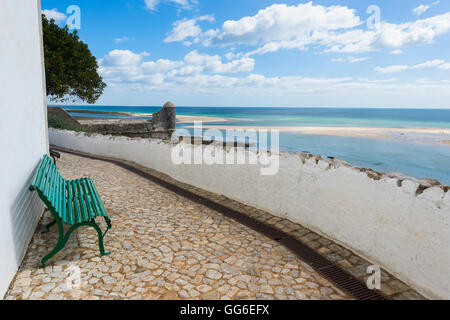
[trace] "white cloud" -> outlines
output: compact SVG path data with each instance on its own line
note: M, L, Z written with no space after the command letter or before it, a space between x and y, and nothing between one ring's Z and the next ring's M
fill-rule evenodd
M326 52L366 52L383 48L401 48L408 45L419 44L431 44L436 37L450 31L450 12L445 14L440 15L430 18L401 24L381 23L378 30L363 30L357 29L341 32L334 32L318 36L316 42L327 47Z
M360 96L361 98L386 96L395 97L411 97L411 91L416 95L436 96L436 92L450 92L449 82L441 82L425 81L421 79L407 83L401 83L398 79L392 78L372 80L363 78L343 77L305 77L299 76L267 77L260 74L251 73L254 61L243 58L239 59L234 56L232 61L225 62L218 56L201 54L196 51L192 51L185 56L183 60L175 61L164 59L153 61L144 61L143 55L127 50L113 50L100 61L100 72L112 91L119 92L132 92L132 96L138 95L147 96L150 92L155 95L177 97L239 97L250 97L262 102L298 101L298 97L309 97L318 103L335 103L339 97L348 105L348 96ZM244 75L232 74L237 72L250 72ZM437 65L437 62L430 62L426 65ZM356 97L353 104L360 100Z
M413 9L413 13L418 16L419 16L426 12L430 7L430 5L419 5L419 6Z
M396 65L392 66L384 67L379 67L375 68L376 71L382 73L395 73L410 69L410 67L406 65Z
M358 57L348 56L345 58L341 58L331 59L331 62L348 62L353 64L354 63L366 61L372 58L368 57Z
M440 3L440 1L436 1L431 4L427 5L420 5L417 7L413 9L413 14L420 16L430 9L431 7Z
M233 52L229 52L225 54L225 58L229 60L231 60L239 56Z
M192 66L201 67L202 72L213 73L229 73L250 72L254 69L255 61L251 58L243 58L231 61L227 63L222 63L222 58L217 55L212 56L210 55L201 55L196 51L192 51L186 55L184 60L187 65Z
M107 66L122 66L137 65L141 62L142 58L140 54L133 53L132 51L128 50L121 50L115 49L110 52L102 59L100 59L102 65Z
M117 44L119 44L123 42L131 40L127 37L125 36L123 37L114 39L114 42Z
M423 63L410 66L411 65L396 65L385 67L379 67L375 68L376 71L382 73L395 73L407 70L410 70L426 68L439 67L445 71L446 65L450 65L443 60L436 59L434 60L427 61Z
M220 28L203 31L195 20L182 20L174 24L174 28L166 41L183 41L188 44L201 42L204 46L229 46L242 45L257 46L254 50L247 53L248 56L273 52L283 49L293 49L306 50L312 47L316 50L328 52L362 53L384 48L390 48L399 49L408 45L419 44L430 44L437 36L450 32L450 12L429 18L398 24L382 22L376 30L369 30L362 27L363 23L362 19L356 15L356 10L343 6L327 6L315 5L310 2L300 4L296 6L289 6L285 4L274 4L260 11L253 16L247 16L237 20L227 20Z
M147 9L151 10L155 10L160 1L161 0L145 0L145 5Z
M450 70L450 63L444 63L440 65L439 68L442 70Z
M425 43L430 43L438 36L450 31L450 12L448 13L421 20L418 20L414 22L405 23L396 25L396 24L383 23L381 27L381 31L378 37L378 46L389 47L395 47L397 48L412 44Z
M253 58L242 58L223 63L221 57L217 55L212 55L200 54L196 51L192 51L186 55L183 61L174 61L166 59L160 59L156 61L143 61L144 54L138 54L128 50L116 50L109 52L104 58L99 59L100 71L105 80L111 83L127 83L131 82L146 83L151 83L155 81L159 83L165 79L178 79L189 76L194 76L202 74L229 74L245 72L252 72L255 62Z
M67 16L64 13L60 12L55 8L50 10L46 9L41 12L49 19L54 19L56 23L60 23L65 21L67 20Z
M203 16L192 19L185 19L177 21L173 24L173 29L170 34L166 38L163 42L178 42L183 41L188 38L193 38L194 43L199 41L199 37L202 33L202 29L200 27L197 22L200 21L206 21L213 22L215 18L209 15L205 15Z
M424 68L437 67L441 65L446 62L444 60L434 59L436 60L431 60L424 63L418 64L411 67L411 69L417 69Z
M152 11L156 10L157 6L162 2L173 3L183 9L191 9L195 7L198 3L198 1L196 0L144 0L146 8Z
M117 82L121 83L138 81L142 80L142 74L141 69L142 57L141 55L128 50L119 50L117 49L110 52L103 58L98 60L100 66L99 70L105 79L109 79L109 81L113 82Z
M289 6L285 4L275 4L259 11L256 15L245 17L239 20L229 20L224 23L221 29L215 32L210 32L211 37L208 41L212 44L222 45L227 44L244 44L251 45L266 44L276 41L295 41L308 43L312 32L322 32L326 31L344 29L356 27L362 23L355 10L340 6L334 6L326 7L318 5L314 5L310 2L296 6Z
M142 71L145 73L165 73L183 65L183 62L179 61L173 61L165 59L160 59L156 61L143 62L142 67Z
M419 79L416 79L415 82L421 84L428 84L433 83L433 81L427 78L423 78Z
M390 52L390 54L395 55L400 55L404 53L402 50L398 49L396 50L394 50Z

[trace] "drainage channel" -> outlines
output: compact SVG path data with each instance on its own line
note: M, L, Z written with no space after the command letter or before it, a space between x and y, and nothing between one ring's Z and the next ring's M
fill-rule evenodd
M371 290L361 281L331 261L330 261L308 246L286 233L261 222L242 213L175 185L120 161L82 153L75 151L52 146L52 149L63 152L86 158L111 163L136 174L161 186L172 192L220 213L225 216L230 218L279 243L297 255L301 260L309 265L316 271L354 298L360 300L388 300L376 290Z

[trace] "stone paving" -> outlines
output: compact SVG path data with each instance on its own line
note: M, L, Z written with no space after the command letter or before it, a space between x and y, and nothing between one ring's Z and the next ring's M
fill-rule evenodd
M316 233L301 225L284 218L278 217L264 211L241 203L225 197L178 181L162 173L139 165L132 162L120 160L122 162L139 170L191 192L216 203L237 211L246 215L258 221L271 226L284 232L292 236L316 251L327 259L335 263L342 268L364 283L366 283L370 275L367 273L368 267L376 264L365 259L355 253L333 241ZM426 298L385 270L381 268L381 288L380 292L389 299L400 300L426 300Z
M71 299L200 299L204 300L227 299L351 299L280 244L212 210L169 191L158 185L113 164L62 153L62 159L57 163L61 173L66 179L75 179L84 176L92 177L113 223L113 227L106 236L105 247L112 255L100 257L97 244L97 237L93 228L81 228L73 234L65 249L53 258L43 270L38 268L40 259L53 248L57 240L57 232L54 226L48 234L41 234L39 227L33 238L23 262L4 299L50 299L54 300ZM282 220L269 215L266 220L285 229L289 227ZM41 220L41 227L50 221L48 211ZM227 198L211 195L217 200L229 203ZM261 218L262 213L248 211ZM232 206L246 207L232 202ZM351 261L351 254L343 260ZM191 186L183 185L192 190Z

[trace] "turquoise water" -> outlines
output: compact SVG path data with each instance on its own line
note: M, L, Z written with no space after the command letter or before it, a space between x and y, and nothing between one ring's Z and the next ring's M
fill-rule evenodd
M83 113L71 112L70 114L75 117L80 117L99 118L103 118L106 116L103 114L87 114ZM146 117L144 116L140 117L121 115L108 115L108 118L113 119L151 119L151 117Z
M450 109L379 109L325 108L266 108L212 107L177 107L177 114L182 115L196 115L249 120L247 125L256 126L333 126L390 127L399 128L418 127L441 128L450 128ZM99 107L85 106L71 106L65 108L69 110L88 110L142 113L153 113L159 111L161 107L113 107L103 106ZM239 122L240 126L246 123ZM229 122L226 124L231 124L234 122Z
M325 157L331 156L345 160L355 166L370 168L382 172L397 172L419 178L432 178L440 180L444 184L450 185L450 146L425 144L414 141L406 141L370 138L309 135L294 133L286 133L280 132L280 150L291 152L308 152L321 155ZM176 112L180 115L196 115L238 119L224 123L214 123L214 125L265 126L329 126L362 127L417 128L421 127L432 128L450 128L450 109L355 109L333 108L236 108L214 107L178 107ZM151 113L159 111L161 107L110 107L72 106L65 108L70 109L143 113ZM180 124L179 128L190 124Z

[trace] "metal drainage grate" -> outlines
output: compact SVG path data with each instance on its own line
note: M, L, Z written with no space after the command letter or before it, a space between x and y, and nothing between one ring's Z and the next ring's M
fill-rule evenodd
M192 201L203 205L228 217L256 231L281 244L296 254L301 260L309 265L316 271L332 282L338 287L356 299L361 300L386 300L386 298L378 292L374 290L370 290L364 283L334 263L324 257L314 250L288 234L269 225L263 223L236 210L232 209L189 191L175 185L118 160L107 159L57 147L52 147L57 150L89 159L98 160L111 163L132 172L153 182L171 191Z

